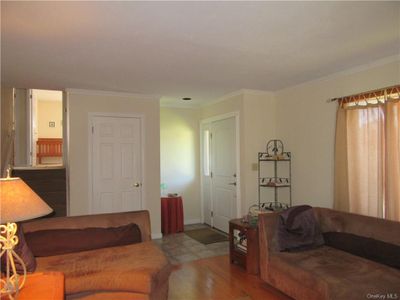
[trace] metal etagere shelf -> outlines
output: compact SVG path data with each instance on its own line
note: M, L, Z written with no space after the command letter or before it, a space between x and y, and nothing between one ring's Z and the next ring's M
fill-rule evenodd
M292 157L290 152L284 151L284 146L281 140L274 139L267 142L266 152L258 152L258 209L261 210L280 211L289 208L292 204L292 194L291 187L292 183L291 176L291 161ZM274 188L274 197L273 201L263 202L261 190L265 188ZM262 176L262 169L265 163L270 163L273 162L273 174L270 176ZM289 189L288 199L284 202L279 201L279 189ZM286 164L288 169L286 174L289 175L283 177L278 174L278 164Z

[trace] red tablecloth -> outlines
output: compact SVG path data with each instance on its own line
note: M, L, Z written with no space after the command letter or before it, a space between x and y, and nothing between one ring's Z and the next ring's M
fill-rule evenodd
M183 218L183 205L181 197L161 197L161 212L162 232L164 235L173 233L182 232L184 231Z

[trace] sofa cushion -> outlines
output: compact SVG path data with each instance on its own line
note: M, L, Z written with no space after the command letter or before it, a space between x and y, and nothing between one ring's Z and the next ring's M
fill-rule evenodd
M50 256L102 248L138 243L142 241L140 229L137 224L132 223L127 225L117 227L101 228L67 229L42 230L33 232L29 232L25 234L26 240L31 250L36 257Z
M323 234L326 245L337 249L342 250L361 257L395 268L400 269L400 246L369 238L342 232L327 232Z
M18 244L14 248L15 253L21 258L25 265L27 272L34 272L36 268L36 260L31 250L26 242L24 234L22 227L18 225L16 235L18 238ZM14 258L15 267L18 274L23 274L24 272L23 266L21 264L18 259ZM1 269L4 273L6 269L6 255L1 256Z
M290 253L284 252L272 254L270 258L270 268L269 273L272 280L281 273L285 273L285 276L290 276L302 286L313 290L319 289L321 294L327 293L328 299L366 299L367 294L374 294L381 293L386 295L390 293L400 295L400 271L330 247L324 246L320 248L302 252ZM294 295L289 291L283 291L292 296Z
M163 253L152 241L124 246L114 247L46 257L37 257L37 271L41 272L50 271L59 271L65 273L65 284L66 294L71 294L94 291L123 291L149 294L154 288L168 280L168 277L171 271L168 261Z

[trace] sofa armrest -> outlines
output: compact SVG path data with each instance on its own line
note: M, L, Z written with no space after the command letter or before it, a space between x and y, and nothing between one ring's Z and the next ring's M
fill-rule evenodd
M268 271L268 267L270 256L270 254L274 252L278 252L278 248L276 242L276 230L278 225L279 215L278 213L264 213L259 215L258 224L259 236L260 258L260 270L261 278L265 281L267 281Z
M92 215L89 215L66 217L46 218L27 222L23 222L22 226L25 233L42 230L61 229L82 229L92 227L103 228L124 226L131 223L135 223L139 226L141 233L142 241L147 241L151 240L151 230L149 213L146 209L142 211L125 212L117 213L112 213Z

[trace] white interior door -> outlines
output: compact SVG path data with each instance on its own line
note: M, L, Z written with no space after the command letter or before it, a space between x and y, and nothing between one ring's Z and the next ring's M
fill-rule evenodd
M203 169L203 201L204 221L216 228L225 232L229 231L229 220L236 217L237 207L237 186L236 145L236 124L235 117L231 117L211 122L204 127L203 136L203 147L204 147L204 141L207 136L205 133L208 129L210 134L209 147L210 176L207 177ZM205 149L203 148L203 161L205 157ZM211 223L208 223L209 219Z
M141 136L141 118L131 117L94 116L91 118L92 132L91 146L92 152L92 198L91 213L98 213L130 211L142 209L142 164L141 145L142 141Z

